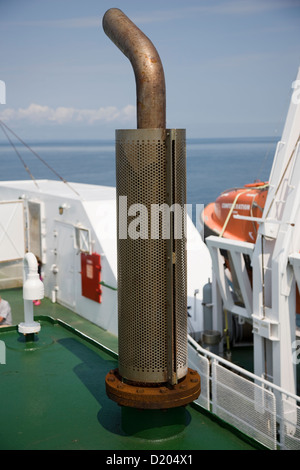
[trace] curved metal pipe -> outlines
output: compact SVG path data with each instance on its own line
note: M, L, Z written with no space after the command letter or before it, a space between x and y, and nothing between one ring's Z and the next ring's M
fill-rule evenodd
M103 18L103 28L106 34L131 62L135 75L137 94L137 126L139 129L162 128L166 128L166 98L165 81L163 67L159 56L154 46L147 36L120 10L116 8L112 8L107 11Z

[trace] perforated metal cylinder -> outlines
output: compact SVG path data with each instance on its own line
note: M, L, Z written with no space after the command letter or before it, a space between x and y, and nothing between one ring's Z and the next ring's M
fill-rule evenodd
M146 383L176 382L187 374L187 318L186 285L186 220L184 207L186 200L186 157L185 130L146 129L116 131L116 147L118 218L118 310L119 332L119 372L122 377L130 381Z

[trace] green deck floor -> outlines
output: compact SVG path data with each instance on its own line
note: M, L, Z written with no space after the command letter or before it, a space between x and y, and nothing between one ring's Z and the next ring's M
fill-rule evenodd
M92 323L63 306L57 303L53 303L49 298L44 298L39 306L34 307L34 316L44 316L51 317L55 319L59 319L90 337L115 352L118 352L118 342L117 337L103 330ZM10 303L12 314L13 324L16 325L24 321L24 305L21 288L14 289L0 290L1 296Z
M41 330L36 341L27 343L15 328L0 328L0 339L6 345L6 364L0 364L0 449L100 449L108 451L115 450L183 450L206 449L247 450L256 448L252 444L195 405L185 407L185 426L170 428L165 437L161 437L161 429L157 429L157 440L155 426L146 437L134 432L125 432L122 423L122 408L107 398L105 391L105 375L111 369L117 367L117 358L115 354L104 348L99 344L106 334L93 325L67 310L44 299L40 311ZM22 304L17 291L8 293L1 291L2 296L11 302L15 323L24 319L17 319L17 308L21 308ZM137 411L140 423L147 422L147 412ZM104 343L106 348L115 346L113 337L109 337ZM65 322L55 321L50 318L59 318ZM89 338L80 334L78 329ZM66 323L72 326L67 328Z

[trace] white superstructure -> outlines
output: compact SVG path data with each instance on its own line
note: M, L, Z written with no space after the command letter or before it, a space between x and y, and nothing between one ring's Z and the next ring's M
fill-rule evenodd
M32 252L42 261L42 271L45 288L45 295L114 334L117 335L117 310L116 193L115 188L109 187L49 180L0 182L0 239L0 268L9 265L10 270L15 270L13 260L23 259L26 250ZM188 216L187 222L188 291L189 325L194 331L203 330L202 307L202 288L211 276L211 262L208 250L192 222ZM101 292L100 301L93 300L82 294L82 279L84 275L81 256L94 254L100 255L100 286ZM90 270L84 281L89 282Z
M300 100L295 98L295 91L292 96L281 141L278 143L269 180L269 191L261 219L239 216L234 217L259 222L258 235L255 244L216 237L208 237L206 241L212 255L215 284L214 317L214 328L220 329L223 317L223 309L237 316L240 323L248 322L252 324L254 349L254 372L259 377L263 377L292 393L296 393L296 366L298 362L296 351L296 284L300 290L300 278L299 274L300 262L299 254L300 246L300 107ZM232 288L225 272L221 250L227 250L231 257L233 269L238 280L242 302L236 303ZM252 279L249 279L245 263L245 256L250 257L252 268ZM300 83L300 69L295 83Z

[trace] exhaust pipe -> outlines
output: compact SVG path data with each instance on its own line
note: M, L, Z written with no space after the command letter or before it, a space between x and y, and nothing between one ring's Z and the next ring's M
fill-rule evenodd
M200 393L200 378L196 372L188 368L187 353L187 300L185 204L186 200L186 150L184 129L166 129L165 83L163 69L159 56L151 41L118 9L111 9L103 16L103 30L131 62L135 73L137 89L137 130L116 130L116 178L118 237L117 241L118 273L118 299L119 355L118 368L106 375L106 392L111 399L126 407L145 409L164 409L181 407L197 398ZM130 231L137 221L130 218L128 208L141 210L140 233ZM152 208L158 208L154 221ZM121 198L127 201L121 205ZM165 236L167 226L169 234ZM176 235L177 228L181 236Z
M112 8L106 12L103 18L103 28L106 34L131 62L135 75L137 95L137 128L141 129L166 128L166 99L165 80L163 68L159 55L153 44L143 32L120 10L116 8Z

